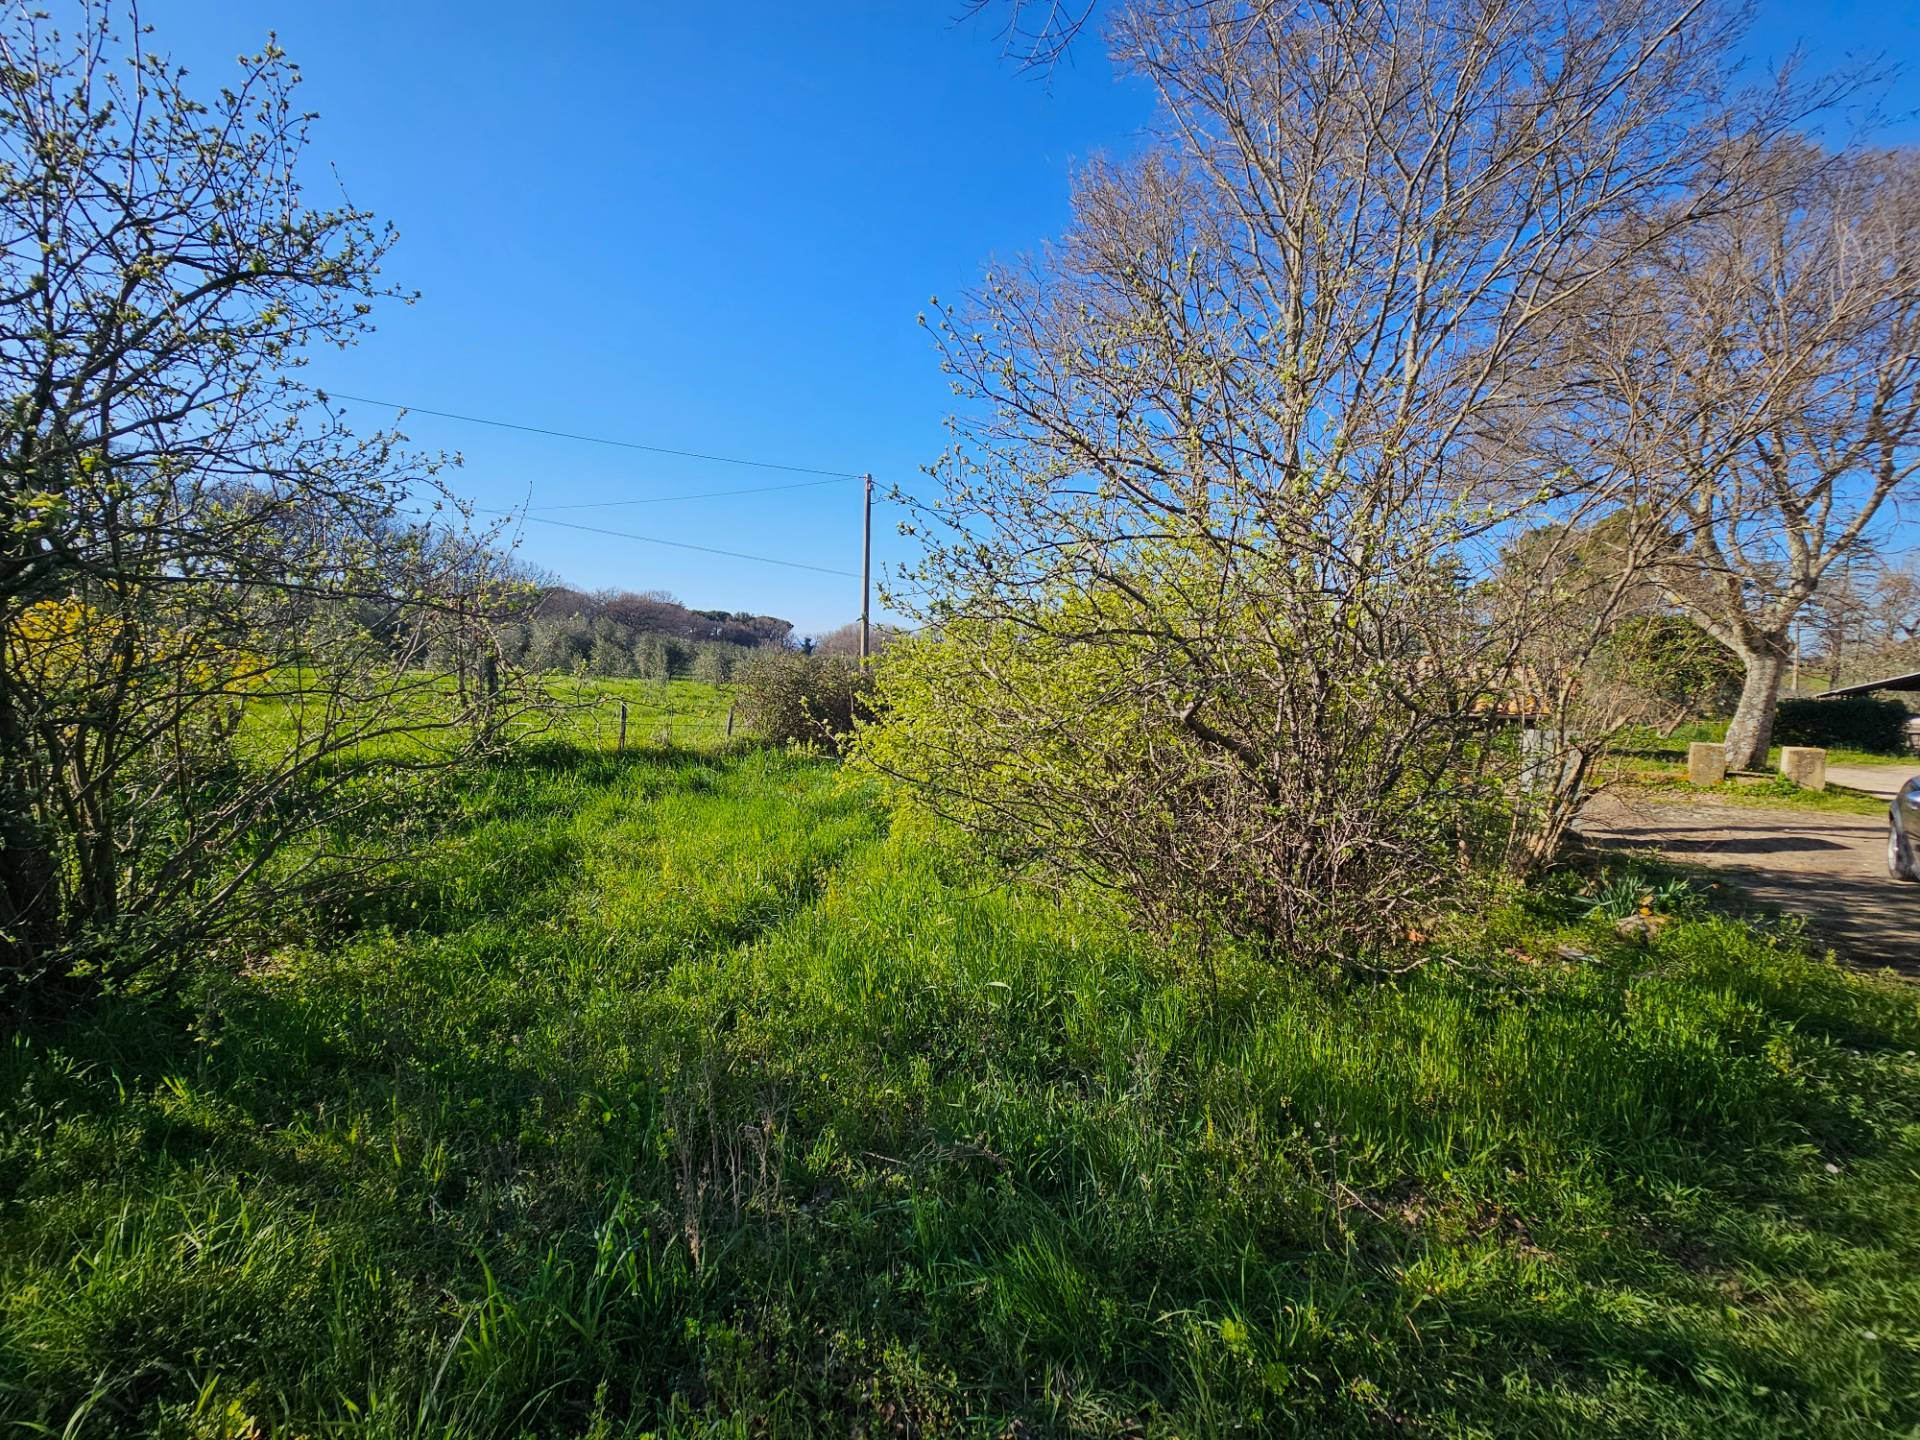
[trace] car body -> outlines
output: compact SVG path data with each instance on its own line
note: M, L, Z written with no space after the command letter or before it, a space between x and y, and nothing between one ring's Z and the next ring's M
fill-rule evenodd
M1894 879L1909 881L1920 880L1920 775L1916 775L1905 782L1892 801L1889 810L1888 851L1888 869Z

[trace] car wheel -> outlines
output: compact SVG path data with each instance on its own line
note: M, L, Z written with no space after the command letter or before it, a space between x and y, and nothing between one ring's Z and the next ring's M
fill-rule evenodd
M1887 866L1892 879L1901 881L1914 881L1916 875L1898 824L1890 820L1888 828L1887 851Z

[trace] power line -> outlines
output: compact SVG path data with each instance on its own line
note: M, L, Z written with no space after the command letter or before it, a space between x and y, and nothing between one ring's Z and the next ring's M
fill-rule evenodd
M315 387L315 392L323 401L329 398L434 416L458 421L619 448L734 465L830 477L836 479L861 479L861 472L849 472L679 449L540 427L490 418L443 411Z
M835 476L827 479L795 482L785 484L632 499L594 502L573 502L565 504L527 507L530 512L622 507L757 494L817 487L843 483L847 477Z
M765 564L849 578L859 578L854 572L746 553L564 521L527 514L520 517L527 521L579 531ZM480 507L476 507L479 513L511 517L520 513Z

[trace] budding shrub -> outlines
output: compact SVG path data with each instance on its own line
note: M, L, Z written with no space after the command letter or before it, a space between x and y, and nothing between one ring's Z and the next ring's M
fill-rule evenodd
M1195 686L1194 645L1168 646L1080 602L1057 611L1046 628L966 619L895 644L877 680L875 722L859 730L856 758L899 784L902 801L927 807L982 836L1008 860L1044 875L1089 880L1120 893L1137 917L1158 928L1195 925L1251 939L1294 961L1349 959L1399 948L1440 910L1465 905L1487 874L1466 861L1497 849L1506 821L1487 723L1447 690L1450 677L1435 667L1410 666L1348 617L1310 617L1289 636L1272 624L1262 634L1286 653L1264 650L1233 625L1208 639L1207 668L1231 683Z
M789 651L754 652L734 670L739 722L746 733L774 743L840 752L864 712L872 686L871 675L852 660L834 656L806 655Z

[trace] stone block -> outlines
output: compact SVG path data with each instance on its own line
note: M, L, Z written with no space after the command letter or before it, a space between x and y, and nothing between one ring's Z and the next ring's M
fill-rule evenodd
M1697 786L1714 786L1723 783L1726 777L1726 749L1723 743L1696 742L1688 745L1688 781Z
M1815 747L1786 746L1782 748L1780 758L1780 773L1789 780L1807 789L1821 791L1826 788L1826 749Z

